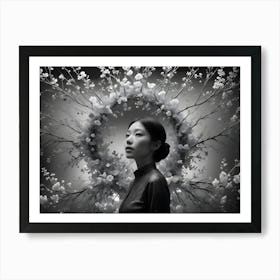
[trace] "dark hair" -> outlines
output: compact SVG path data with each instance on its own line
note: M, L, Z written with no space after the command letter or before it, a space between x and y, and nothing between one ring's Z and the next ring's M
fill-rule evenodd
M161 146L154 153L153 157L155 162L158 162L163 159L166 158L169 153L170 149L170 145L164 141L166 141L166 133L164 128L162 124L156 120L151 117L146 117L144 118L136 119L131 122L128 127L129 128L134 122L139 121L143 125L150 135L151 136L151 140L154 141L161 140Z

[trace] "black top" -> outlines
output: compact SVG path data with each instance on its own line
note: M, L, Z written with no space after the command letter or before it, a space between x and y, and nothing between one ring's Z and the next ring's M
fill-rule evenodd
M161 172L157 169L154 162L141 167L134 172L135 178L133 182L130 185L128 192L119 209L119 213L131 213L135 212L142 213L170 213L170 194L167 182L165 178Z

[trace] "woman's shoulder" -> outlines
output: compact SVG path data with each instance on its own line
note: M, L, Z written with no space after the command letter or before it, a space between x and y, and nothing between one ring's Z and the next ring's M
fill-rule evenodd
M167 184L166 178L164 176L158 169L153 169L149 174L148 179L148 183L156 183Z
M148 193L153 194L160 194L165 196L166 195L170 195L169 191L169 187L166 179L162 173L157 169L153 169L149 174L149 177L145 188Z

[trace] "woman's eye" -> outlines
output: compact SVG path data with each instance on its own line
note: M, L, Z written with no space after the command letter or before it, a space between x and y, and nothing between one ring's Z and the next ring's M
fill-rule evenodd
M137 132L136 136L142 136L142 134L138 133Z

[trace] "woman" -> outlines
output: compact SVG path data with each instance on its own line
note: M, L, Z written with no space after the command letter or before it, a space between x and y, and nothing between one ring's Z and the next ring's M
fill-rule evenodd
M155 163L167 157L170 147L168 143L166 143L166 133L164 127L156 120L150 117L132 121L129 125L126 135L126 157L135 160L138 169L134 172L135 178L133 182L130 185L128 192L119 209L119 213L131 213L135 212L142 213L170 213L170 194L167 182L164 176L157 168Z

